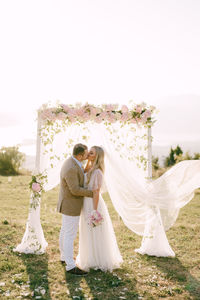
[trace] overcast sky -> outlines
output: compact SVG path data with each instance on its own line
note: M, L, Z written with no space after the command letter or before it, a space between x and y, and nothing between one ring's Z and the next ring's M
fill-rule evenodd
M19 0L1 0L0 5L0 131L1 136L0 145L9 145L23 142L29 144L35 137L35 120L37 108L46 102L59 100L64 103L86 102L95 103L127 103L131 99L139 103L143 101L148 103L157 105L160 110L159 118L164 120L155 127L156 141L161 143L167 139L173 138L194 139L199 137L200 131L197 112L200 108L200 0L194 0L92 0L58 0L54 1L48 0L23 1ZM180 118L175 129L175 123L169 121L169 113L171 118Z

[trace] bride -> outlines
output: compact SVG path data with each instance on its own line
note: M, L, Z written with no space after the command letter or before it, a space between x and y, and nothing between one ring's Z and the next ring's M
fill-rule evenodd
M104 151L101 147L93 146L90 150L88 156L88 162L85 171L85 186L93 190L93 198L84 198L84 202L80 217L79 230L79 252L75 263L82 269L88 271L90 268L95 269L100 269L103 271L111 271L114 269L119 268L123 260L122 259L117 243L111 220L105 203L100 193L103 181L104 165ZM99 212L103 219L102 223L94 227L89 224L89 216L95 211Z

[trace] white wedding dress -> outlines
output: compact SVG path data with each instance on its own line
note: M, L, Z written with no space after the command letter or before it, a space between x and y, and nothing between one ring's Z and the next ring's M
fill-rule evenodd
M82 211L80 216L79 231L79 252L76 260L76 264L82 269L88 271L90 268L95 269L100 269L103 271L111 271L114 269L119 268L123 260L122 259L117 243L111 220L105 203L100 193L98 205L98 210L103 217L103 221L101 225L94 227L88 224L88 218L93 210L93 198L84 198L84 202ZM103 178L103 174L99 168L92 173L88 187L89 189L96 190L102 186ZM87 174L85 180L87 183Z

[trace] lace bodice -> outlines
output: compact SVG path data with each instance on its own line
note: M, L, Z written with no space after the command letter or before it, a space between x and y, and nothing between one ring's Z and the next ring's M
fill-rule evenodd
M99 169L95 169L97 170L94 170L91 176L90 181L88 185L88 189L95 190L101 189L103 181L103 174L101 170ZM87 184L87 173L86 175L85 181Z

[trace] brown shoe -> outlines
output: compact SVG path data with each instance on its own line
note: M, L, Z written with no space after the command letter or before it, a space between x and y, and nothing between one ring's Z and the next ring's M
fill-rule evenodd
M88 274L89 273L82 270L77 267L76 267L66 272L77 276L83 276Z

